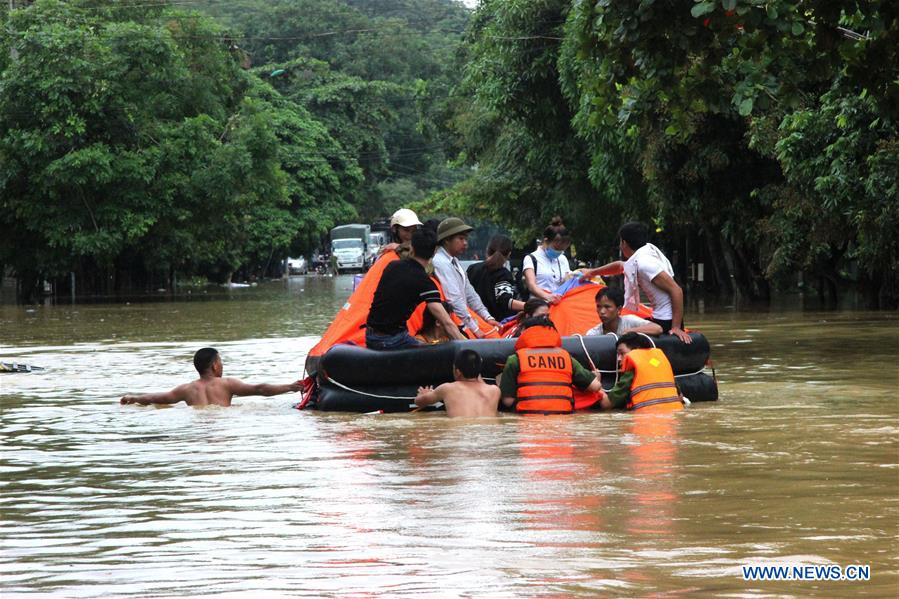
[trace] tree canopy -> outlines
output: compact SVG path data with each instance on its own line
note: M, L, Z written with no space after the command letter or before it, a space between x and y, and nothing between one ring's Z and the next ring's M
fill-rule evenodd
M405 4L384 2L382 8L324 1L288 2L235 2L205 13L184 10L179 2L120 3L96 0L39 0L3 14L5 37L0 68L0 225L9 233L0 240L0 265L11 266L29 294L40 280L77 272L83 285L97 292L198 274L225 281L239 268L258 273L290 252L308 252L334 224L380 215L387 205L407 201L389 194L412 190L418 199L436 186L427 176L432 165L443 166L441 143L424 135L416 100L431 80L443 78L452 39L436 32L444 23L460 32L468 12L451 2L416 1L418 23L377 14L398 13ZM350 41L344 33L359 30Z
M466 42L465 76L459 86L475 100L453 115L454 128L461 138L460 156L479 168L473 178L436 198L435 206L486 213L513 223L543 222L553 212L575 218L582 239L609 239L622 220L636 217L655 224L659 231L688 233L705 243L719 286L752 298L768 298L771 284L780 285L801 271L820 279L830 292L851 282L866 292L871 304L895 305L899 296L897 150L899 12L895 3L785 0L697 0L691 4L656 0L586 1L544 0L484 0L473 16Z
M885 0L580 0L483 0L473 12L454 0L248 0L190 4L176 1L36 0L0 10L0 166L0 266L9 266L29 290L41 280L76 271L97 291L195 275L224 280L237 270L260 274L290 252L308 252L335 223L381 218L401 206L492 221L510 228L520 242L534 239L553 215L561 214L574 233L580 257L611 259L616 229L628 219L650 222L662 240L706 260L710 288L765 300L773 290L811 281L829 297L853 286L873 305L899 304L899 71L899 5Z

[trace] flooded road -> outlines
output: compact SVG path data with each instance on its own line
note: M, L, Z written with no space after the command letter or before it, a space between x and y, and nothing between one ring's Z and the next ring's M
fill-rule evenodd
M117 404L122 393L164 390L194 377L191 354L206 344L220 349L226 374L254 382L287 382L300 377L305 356L350 291L352 279L311 277L169 302L38 307L0 306L0 360L44 366L42 373L0 375L2 455L0 487L0 578L4 597L136 597L416 595L467 596L695 596L767 597L850 596L895 597L899 582L899 314L857 312L688 312L689 322L709 337L720 383L722 401L694 406L670 420L619 414L581 414L571 417L451 421L440 414L363 416L292 410L298 396L236 399L231 409L145 408ZM741 565L870 565L870 581L744 581Z

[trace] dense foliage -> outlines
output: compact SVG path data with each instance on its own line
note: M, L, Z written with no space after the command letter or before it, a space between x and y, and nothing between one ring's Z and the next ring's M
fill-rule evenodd
M850 281L866 292L871 304L895 305L899 292L897 128L899 20L897 3L787 0L697 0L693 3L657 0L484 0L471 21L464 89L476 100L453 117L463 141L463 158L479 168L476 177L437 198L437 204L461 211L483 211L523 226L557 212L576 218L581 238L601 249L623 218L640 218L655 223L671 240L688 238L702 243L718 287L751 298L768 298L770 284L789 284L803 272L831 296Z
M433 123L440 120L440 108L457 79L452 58L461 41L469 13L462 5L450 0L235 0L219 5L211 4L207 10L245 35L240 47L251 56L255 73L272 84L283 95L307 107L363 169L364 179L356 202L361 220L371 221L461 179L457 169L447 167L443 140L433 131Z
M332 226L359 218L377 218L393 204L419 198L438 185L428 179L432 162L443 168L440 143L421 132L417 101L427 94L430 80L441 86L452 38L398 17L372 17L373 6L320 0L303 2L234 2L218 17L181 10L182 3L165 1L39 0L5 14L0 52L0 268L11 267L25 296L33 295L42 279L68 280L67 273L76 272L80 292L105 292L170 285L178 275L228 280L237 269L261 275L290 252L308 252ZM417 18L448 22L461 31L467 12L455 3L419 0ZM370 29L385 35L348 40L343 29ZM383 2L380 11L396 14L403 3Z
M165 0L21 0L10 15L3 10L0 85L0 267L11 267L27 292L41 280L74 272L94 290L156 285L177 275L226 279L237 270L261 274L289 252L308 252L332 225L356 219L370 221L412 202L427 214L454 213L504 224L523 242L534 238L553 214L562 214L575 233L579 258L612 258L615 231L623 220L638 218L654 224L663 243L682 250L681 277L689 260L706 262L707 287L765 300L773 288L812 284L833 300L841 289L859 288L872 306L899 304L899 4L884 0L483 0L473 13L452 0L240 0L196 4Z

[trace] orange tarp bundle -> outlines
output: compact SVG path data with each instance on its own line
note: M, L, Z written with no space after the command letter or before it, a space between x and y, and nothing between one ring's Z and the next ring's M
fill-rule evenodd
M364 347L365 331L364 327L378 284L386 266L400 257L394 252L387 252L375 262L344 305L339 311L319 342L310 351L308 356L321 356L334 345L341 343L351 342Z

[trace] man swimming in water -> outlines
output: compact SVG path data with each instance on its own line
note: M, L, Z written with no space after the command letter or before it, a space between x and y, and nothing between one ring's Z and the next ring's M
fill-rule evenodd
M475 417L496 416L500 397L499 387L484 383L480 376L482 360L478 353L470 349L459 351L454 361L454 372L455 382L442 384L435 389L429 386L419 388L415 402L417 406L422 407L443 401L448 417Z
M301 390L302 384L299 380L293 383L277 385L269 384L248 384L234 378L222 378L223 368L221 357L215 348L202 348L195 353L193 360L194 365L200 375L199 379L179 386L167 392L138 395L127 394L120 399L121 404L175 404L182 401L193 407L204 407L209 405L230 406L233 396L272 396Z

